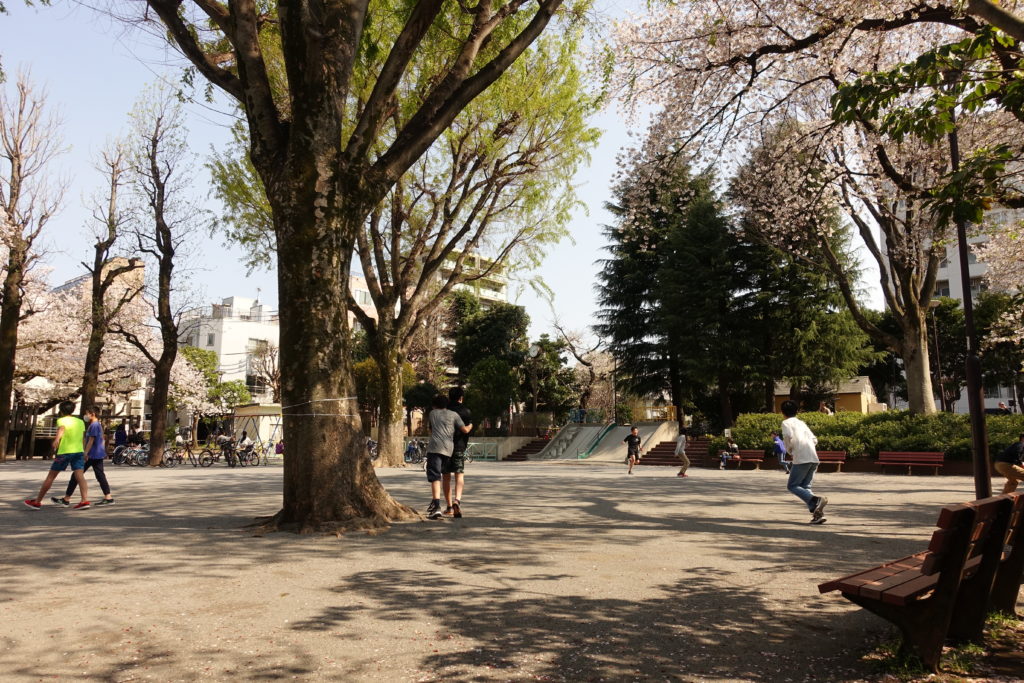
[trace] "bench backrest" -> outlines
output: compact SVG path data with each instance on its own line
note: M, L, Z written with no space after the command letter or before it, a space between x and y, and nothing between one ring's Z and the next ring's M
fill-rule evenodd
M817 455L820 461L827 462L845 461L847 455L847 451L817 451Z
M764 450L745 449L741 449L738 453L741 459L762 459L764 456Z
M1001 557L1007 529L1006 525L1014 503L1005 495L998 495L968 503L977 510L968 555L968 559L990 552L996 557Z
M931 575L958 564L962 567L965 558L964 554L970 542L976 511L974 507L966 504L946 505L940 510L940 514L921 568L922 574Z
M1024 544L1024 492L1014 492L1008 495L1011 501L1012 505L1004 546L1008 555L1017 544Z
M879 454L878 462L883 463L887 461L898 461L902 463L910 462L924 464L942 464L944 461L944 453L940 452L887 452L881 451Z

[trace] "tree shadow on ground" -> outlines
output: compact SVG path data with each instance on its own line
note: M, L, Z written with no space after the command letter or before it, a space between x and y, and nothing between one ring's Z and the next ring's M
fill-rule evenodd
M473 586L471 601L460 598L467 586L434 572L422 572L418 585L412 585L398 572L357 573L335 588L335 594L371 596L378 606L370 609L374 619L415 622L427 614L441 621L432 638L463 644L423 658L422 668L440 679L471 680L479 678L589 681L594 680L841 680L858 676L861 667L848 642L830 627L830 615L808 609L797 599L781 610L767 606L756 587L722 587L723 571L699 567L673 583L660 587L661 596L639 600L543 594L531 595L504 587ZM332 631L341 639L351 637L345 628L350 615L342 608L325 606L319 613L293 627L299 631Z

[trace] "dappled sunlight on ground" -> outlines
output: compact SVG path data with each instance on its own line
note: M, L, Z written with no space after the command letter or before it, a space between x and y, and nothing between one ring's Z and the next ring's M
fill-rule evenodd
M0 606L0 669L6 682L54 676L112 680L276 679L369 680L855 680L868 675L858 656L893 631L835 595L819 596L818 582L918 550L927 542L940 505L974 498L969 478L820 474L815 489L830 498L827 525L815 528L798 500L787 493L782 472L695 470L689 479L677 479L672 468L647 468L628 478L620 465L548 463L473 463L467 474L464 519L398 524L382 535L303 536L281 533L257 537L241 527L280 506L280 467L153 470L110 467L109 474L118 505L76 513L49 505L35 512L21 506L45 475L46 462L0 463L0 540L4 577ZM379 476L397 498L423 510L429 490L420 470L379 470Z

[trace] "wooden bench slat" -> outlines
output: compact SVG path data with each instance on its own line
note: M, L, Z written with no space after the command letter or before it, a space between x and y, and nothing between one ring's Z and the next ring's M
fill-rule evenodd
M920 568L924 552L919 554L911 556L837 579L819 585L819 592L824 593L834 590L844 590L844 587L857 588L862 584L877 580L908 569Z

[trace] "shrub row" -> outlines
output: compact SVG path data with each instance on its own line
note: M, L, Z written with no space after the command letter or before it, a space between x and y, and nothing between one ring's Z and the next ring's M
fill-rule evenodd
M905 411L889 411L869 415L845 412L829 415L818 413L803 413L799 415L818 436L818 450L846 450L849 458L876 457L879 451L942 451L950 460L971 460L971 438L968 416L963 414L940 413L929 415L913 415ZM783 416L777 413L740 415L732 431L733 437L741 449L771 449L770 431L780 431ZM1020 433L1024 432L1024 415L986 415L990 453L998 453L1017 440ZM708 451L714 454L724 447L725 437L714 437Z

